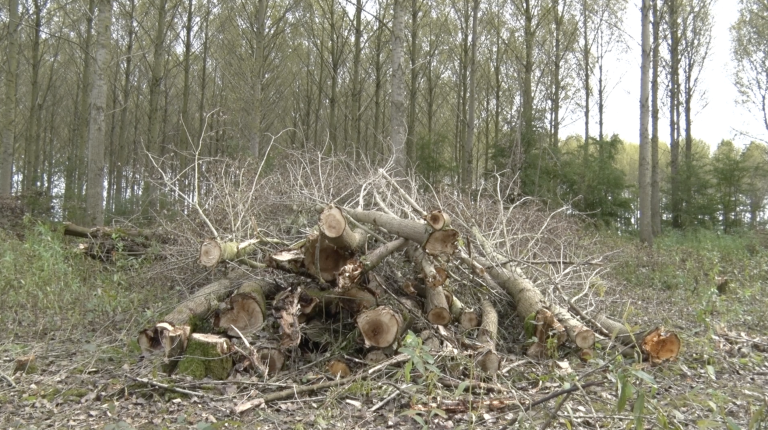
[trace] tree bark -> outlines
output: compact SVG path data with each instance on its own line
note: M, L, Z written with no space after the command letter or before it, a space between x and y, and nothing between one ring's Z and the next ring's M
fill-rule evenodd
M5 74L5 85L4 102L2 108L2 142L2 151L0 151L0 196L10 196L12 191L15 136L15 119L17 104L17 93L18 45L19 9L18 0L9 0L6 48L6 59L5 64L7 70Z
M660 183L659 160L659 71L660 53L660 29L661 25L658 10L658 0L652 0L652 45L651 94L651 208L652 230L653 236L659 236L661 233L661 202Z
M96 22L96 49L94 67L94 79L91 97L91 106L88 137L88 179L86 189L86 206L88 213L88 221L90 225L99 226L104 226L104 185L105 163L104 158L106 134L106 108L107 94L106 69L108 65L108 57L111 43L112 13L112 0L100 0Z
M467 127L464 145L463 144L462 171L462 179L461 183L464 190L468 192L472 189L473 175L473 154L475 127L476 87L477 36L477 25L479 9L479 0L473 0L471 40L471 51L469 61L469 95L467 111Z
M642 38L641 92L640 101L640 137L639 160L639 185L640 209L639 213L640 233L640 239L642 243L652 246L653 240L651 205L651 145L649 133L649 119L650 115L649 96L650 71L651 61L650 30L651 7L650 0L642 0Z
M392 66L391 77L391 106L390 119L392 154L393 161L396 168L401 170L401 174L405 174L408 162L405 151L406 125L405 99L403 53L404 27L404 0L394 0L393 5L392 46L391 62Z
M495 350L495 346L498 327L498 316L492 304L488 299L484 299L481 303L482 321L477 339L483 345L483 349L478 355L476 361L478 366L486 373L493 375L498 371L500 363L500 359Z

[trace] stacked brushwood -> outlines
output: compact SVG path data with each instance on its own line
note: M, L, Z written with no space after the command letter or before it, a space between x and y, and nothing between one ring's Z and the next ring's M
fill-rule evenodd
M269 254L263 262L252 261L251 253L259 240L236 242L209 238L200 247L199 263L211 269L226 262L242 264L260 273L243 271L205 286L153 326L140 332L138 340L144 355L162 354L163 371L225 379L234 372L253 372L266 376L279 372L288 358L321 337L317 333L329 330L331 321L353 326L357 334L357 350L369 361L382 360L394 354L406 330L422 333L422 339L435 338L436 347L471 356L476 368L491 376L499 369L502 358L497 351L498 315L491 301L484 298L475 310L461 302L448 283L458 262L469 268L478 284L511 296L518 316L533 340L527 354L534 359L545 359L549 350L569 342L585 360L594 355L596 344L606 347L617 344L633 347L654 363L676 357L681 344L676 334L657 329L644 334L633 334L623 325L602 316L588 317L572 304L566 309L548 301L529 279L512 263L494 264L489 260L503 261L477 230L462 238L451 225L450 217L438 209L428 213L413 205L420 217L403 218L386 211L371 211L330 205L318 208L319 216L316 228L301 242ZM393 255L404 256L413 263L414 273L385 278L372 271ZM346 376L345 363L332 362L331 373ZM483 249L485 258L473 256L468 245L470 241ZM275 276L275 270L290 273L287 282Z

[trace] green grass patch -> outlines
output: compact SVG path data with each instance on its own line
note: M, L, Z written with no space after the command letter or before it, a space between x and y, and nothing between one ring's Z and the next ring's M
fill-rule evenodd
M61 233L44 224L27 219L23 242L8 233L0 230L0 281L0 314L7 325L54 329L77 324L98 323L103 324L115 315L129 311L133 311L147 301L146 290L132 291L128 284L126 272L90 259L79 253L76 242L68 242Z
M679 317L708 325L715 322L763 333L768 332L768 320L762 316L768 304L768 278L765 274L768 267L768 252L766 236L755 232L742 232L727 235L711 231L698 229L684 232L670 232L654 239L654 246L652 250L639 245L636 238L614 237L605 242L624 250L616 259L608 277L622 289L619 295L637 293L644 297L662 297L668 306L674 306ZM727 290L718 293L717 285L727 278Z

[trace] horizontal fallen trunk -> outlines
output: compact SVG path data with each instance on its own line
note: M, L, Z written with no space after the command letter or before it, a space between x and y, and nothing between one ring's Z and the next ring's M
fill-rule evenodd
M151 241L155 241L163 243L167 241L168 237L168 233L161 230L152 230L117 227L96 227L90 228L84 227L68 222L64 222L64 234L69 236L94 239L105 237L108 238L121 237L142 238Z
M209 268L214 267L223 262L233 262L241 259L245 259L256 247L259 242L258 240L250 240L243 242L228 242L216 239L208 239L201 244L199 255L199 263L205 267Z
M375 211L369 211L350 209L345 209L345 212L357 222L375 225L380 227L391 233L416 243L420 246L428 253L432 255L451 255L457 248L457 242L459 235L458 231L451 229L435 230L428 224L417 221L404 219L391 215Z

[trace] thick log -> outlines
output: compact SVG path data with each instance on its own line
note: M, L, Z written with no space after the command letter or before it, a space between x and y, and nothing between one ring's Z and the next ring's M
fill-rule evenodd
M162 319L176 326L181 325L188 324L193 316L200 317L205 315L218 307L219 303L229 296L232 290L232 281L229 279L223 279L207 285L193 294L190 298L186 299L180 304L170 313Z
M334 282L337 274L355 254L350 250L338 248L327 242L323 236L314 233L309 235L303 248L304 261L304 265L309 273L325 282Z
M229 261L235 261L246 258L255 248L259 241L257 240L249 240L241 243L235 242L227 242L216 239L209 239L204 241L200 248L199 259L199 263L204 266L210 268L215 266L222 262Z
M376 267L387 257L393 253L405 247L408 242L406 238L399 238L395 240L378 247L361 258L361 262L363 263L364 271L368 272Z
M495 374L499 370L500 359L495 350L495 346L498 329L498 315L489 299L484 299L481 303L482 321L477 339L484 347L477 357L476 362L480 369L491 375Z
M647 356L651 364L659 364L665 361L674 360L677 358L681 347L681 339L673 332L666 332L663 327L658 327L649 332L642 340L642 350Z
M233 367L233 361L231 355L233 348L229 340L225 337L212 334L193 333L189 337L186 349L184 355L178 363L177 373L190 376L196 379L201 379L208 377L218 380L223 380L227 378Z
M429 225L435 230L441 230L450 226L450 217L446 214L439 210L435 210L424 216L424 218Z
M266 305L265 296L261 283L250 281L245 283L230 297L225 302L226 308L218 313L214 321L214 328L221 329L231 336L236 336L253 333L259 329L264 321L266 313Z
M389 307L385 306L380 306L376 308L362 312L357 316L356 321L364 340L366 347L373 347L384 348L388 347L394 343L400 333L403 322L401 315L397 312Z
M430 323L438 325L446 325L450 323L451 319L451 315L446 295L441 286L447 277L444 271L439 274L427 255L418 246L409 246L406 253L409 257L421 270L427 287L423 289L422 296L425 297L425 307L424 311L427 319ZM418 293L419 290L415 285L414 287Z
M151 241L158 241L162 242L166 239L167 234L161 230L152 230L128 228L116 227L98 227L90 228L84 227L68 222L64 222L64 234L69 236L94 239L104 237L111 238L117 235L118 236L136 238L142 238Z
M458 231L451 229L440 230L436 231L428 224L417 221L404 219L391 215L375 211L367 211L351 209L345 209L345 212L357 222L370 224L378 226L386 230L391 233L416 243L424 249L429 255L451 255L457 248L457 242L459 235Z
M363 247L366 241L366 233L361 230L351 230L341 209L333 205L328 205L321 214L318 225L321 233L324 235L328 243L338 248L352 250L357 250Z

